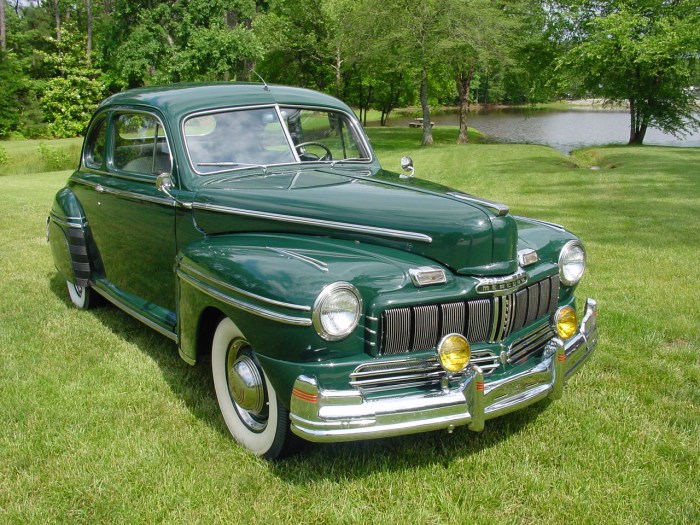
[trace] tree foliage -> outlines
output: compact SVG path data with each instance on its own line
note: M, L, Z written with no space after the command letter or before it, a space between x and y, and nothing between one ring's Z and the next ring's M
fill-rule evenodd
M56 137L72 137L83 133L95 108L104 95L104 87L97 77L99 73L85 58L86 40L85 36L77 32L71 24L64 24L61 30L61 39L51 39L55 50L51 52L42 52L45 64L52 73L42 89L41 107L48 122L51 134Z
M565 93L602 97L611 102L625 102L631 107L632 142L641 142L649 125L677 134L698 125L694 94L688 87L700 83L699 0L387 0L40 0L11 2L2 0L7 52L0 55L0 88L6 96L0 102L0 134L16 133L37 134L48 125L51 135L64 136L81 132L92 107L104 94L138 86L191 81L257 80L259 73L266 81L314 88L334 94L358 109L361 120L366 120L369 109L379 110L382 125L397 106L418 105L426 123L435 104L460 106L461 119L459 141L466 142L468 107L474 101L488 103L525 103L546 101ZM423 129L422 143L431 143L431 127Z
M686 130L697 129L700 124L695 96L690 89L694 62L700 51L700 2L693 0L672 1L664 0L618 0L611 2L585 1L566 6L572 20L573 36L571 49L560 59L560 70L578 84L578 92L595 94L611 102L627 102L630 113L630 143L642 144L648 127L652 126L669 133L681 134Z

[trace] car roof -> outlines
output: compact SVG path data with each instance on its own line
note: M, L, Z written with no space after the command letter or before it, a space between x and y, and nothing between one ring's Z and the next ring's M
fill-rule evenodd
M260 83L244 83L221 82L217 83L182 83L133 89L110 96L100 104L100 108L119 106L142 106L159 109L165 114L177 119L190 113L212 109L242 106L275 104L325 107L344 110L352 114L352 110L340 100L325 94L308 89L276 85L267 85Z

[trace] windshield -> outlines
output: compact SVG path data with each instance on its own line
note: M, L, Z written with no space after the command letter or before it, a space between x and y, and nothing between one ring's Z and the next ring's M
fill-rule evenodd
M370 155L358 129L347 114L336 111L287 107L268 107L230 110L201 114L188 118L184 125L185 141L192 165L198 174L210 174L255 166L266 167L274 165L315 162L370 161Z

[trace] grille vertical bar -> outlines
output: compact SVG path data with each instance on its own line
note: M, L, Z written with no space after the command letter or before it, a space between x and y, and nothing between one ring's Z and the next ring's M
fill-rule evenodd
M430 305L426 306L419 306L414 308L415 317L413 343L414 350L424 350L432 348L436 345L438 337L439 316L438 315L438 305Z
M451 333L464 333L466 317L466 304L462 302L460 303L450 303L440 305L442 320L442 324L441 337Z
M467 302L468 310L468 325L466 337L470 342L476 342L485 341L488 335L491 318L491 299L482 299Z
M410 350L410 338L411 332L410 328L411 320L411 313L410 308L398 308L385 311L383 318L384 354L394 354L404 352Z

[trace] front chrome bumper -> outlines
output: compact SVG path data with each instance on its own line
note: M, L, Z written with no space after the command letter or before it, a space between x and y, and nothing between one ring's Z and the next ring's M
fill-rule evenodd
M565 381L592 355L597 343L597 321L598 309L596 301L589 298L577 334L565 341L555 337L547 345L541 362L529 370L503 379L486 382L480 368L473 367L456 388L428 394L401 396L377 399L367 399L357 390L332 391L319 388L316 379L301 375L296 379L292 393L290 414L292 431L304 439L315 442L335 442L377 438L442 429L451 429L459 425L468 425L469 430L482 431L486 420L523 408L547 397L558 400L562 395Z

